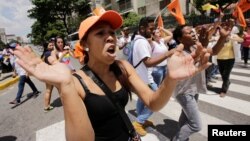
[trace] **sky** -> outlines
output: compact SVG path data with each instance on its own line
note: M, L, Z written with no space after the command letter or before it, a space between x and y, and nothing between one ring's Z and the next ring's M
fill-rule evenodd
M26 38L27 34L31 33L31 27L34 22L34 19L30 19L28 16L28 12L27 11L33 7L30 1L31 0L0 0L0 28L5 28L5 32L7 35L10 34L16 34L14 35L23 37L24 40L28 39Z

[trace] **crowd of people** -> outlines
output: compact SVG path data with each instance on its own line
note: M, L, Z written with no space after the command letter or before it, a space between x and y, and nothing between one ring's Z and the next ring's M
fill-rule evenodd
M181 114L179 118L179 128L172 141L187 141L191 135L201 130L201 119L197 103L199 95L199 93L206 93L209 83L217 72L221 74L223 83L221 87L220 97L225 97L227 93L230 83L230 74L235 61L237 52L234 50L240 50L239 44L242 45L244 52L244 62L247 66L248 55L250 44L250 26L246 28L241 37L239 31L235 32L236 22L231 19L223 20L223 15L219 15L215 23L208 25L203 25L195 27L184 25L179 25L173 29L166 29L155 24L153 19L149 17L143 17L139 22L137 30L131 36L129 27L123 27L122 18L116 11L111 10L103 11L87 18L81 22L79 29L79 41L76 46L74 53L61 37L52 38L44 46L44 52L40 58L35 55L30 47L14 46L12 54L16 56L14 67L20 76L17 98L9 104L18 104L22 95L25 81L29 84L35 94L40 93L27 75L31 75L45 83L46 88L44 91L44 111L47 112L54 109L50 102L53 86L57 89L63 105L65 120L65 131L67 140L102 141L122 141L135 140L147 134L147 127L155 125L149 119L154 112L158 111L166 105L172 95L173 95L182 108ZM136 120L132 122L126 120L127 116L123 109L131 98L131 94L136 94L138 98L136 105ZM133 60L131 64L124 60L119 60L116 55L117 49L122 50L133 41L133 49L132 54ZM71 64L71 57L77 57L83 66L79 71ZM122 36L118 39L115 32L121 28L122 30ZM127 51L123 51L125 56L129 55Z

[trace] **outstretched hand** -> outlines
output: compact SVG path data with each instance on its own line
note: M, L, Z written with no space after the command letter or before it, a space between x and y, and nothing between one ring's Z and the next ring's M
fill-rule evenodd
M199 55L200 53L199 58L200 58L198 62L196 64L191 54L189 54L183 51L183 46L181 43L177 48L175 52L170 58L168 62L168 73L170 78L176 80L181 80L186 79L193 76L198 73L207 68L210 64L208 61L210 54L206 52L208 51L206 49L200 50Z
M65 64L59 63L56 59L52 57L53 58L49 59L54 61L50 63L53 65L49 65L45 63L33 52L31 48L27 46L23 47L17 46L14 52L14 53L17 57L18 58L17 63L23 68L31 75L42 81L56 86L57 87L59 87L61 84L70 82L71 80L71 75L70 71Z

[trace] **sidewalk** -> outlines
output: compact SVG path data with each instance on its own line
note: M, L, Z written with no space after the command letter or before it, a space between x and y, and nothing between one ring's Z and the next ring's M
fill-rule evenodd
M10 73L2 73L0 79L0 90L2 90L15 83L19 80L19 77L17 77L13 78L12 76L13 72L8 72Z

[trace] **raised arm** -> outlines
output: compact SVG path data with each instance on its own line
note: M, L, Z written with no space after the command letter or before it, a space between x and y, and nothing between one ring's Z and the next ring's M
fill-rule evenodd
M208 67L209 65L208 60L209 54L205 53L204 52L201 56L201 61L199 66L197 68L194 64L194 60L190 54L184 54L183 49L183 45L179 45L174 54L169 58L168 63L168 72L166 77L156 92L153 92L139 77L134 69L130 64L125 61L123 63L126 68L129 75L129 80L134 91L143 101L151 110L156 111L160 110L169 100L173 92L178 81L181 80L191 77L202 70Z
M31 75L44 82L54 85L58 89L61 100L63 105L65 121L65 125L66 139L69 141L94 141L94 132L89 119L85 106L79 93L77 88L79 88L80 83L76 80L72 76L70 71L65 64L59 63L54 57L50 59L54 61L49 65L45 63L28 47L16 47L14 54L20 59L16 62L19 64Z
M162 27L159 27L160 31L164 32L166 36L164 37L163 38L165 43L168 43L173 37L173 36L172 32Z
M222 48L226 40L230 33L230 31L228 30L226 30L221 27L219 27L220 37L216 44L214 46L211 51L211 55L217 55Z

